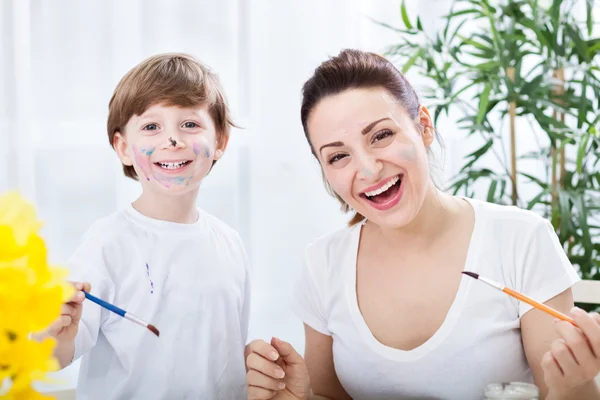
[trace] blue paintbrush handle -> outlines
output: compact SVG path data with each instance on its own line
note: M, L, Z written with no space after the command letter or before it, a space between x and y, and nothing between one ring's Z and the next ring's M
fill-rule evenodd
M95 303L119 315L123 317L125 317L126 311L123 310L94 296L84 291L85 297Z

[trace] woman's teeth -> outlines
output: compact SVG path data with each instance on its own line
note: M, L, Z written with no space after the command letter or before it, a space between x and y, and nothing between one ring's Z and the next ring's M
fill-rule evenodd
M399 180L399 176L395 176L397 177L392 178L387 184L376 190L369 192L365 192L366 197L372 197L380 194L386 191L391 187L396 184Z
M167 163L161 162L155 163L157 164L161 167L167 169L176 169L180 168L185 165L189 163L189 161L182 161L180 162L171 162Z

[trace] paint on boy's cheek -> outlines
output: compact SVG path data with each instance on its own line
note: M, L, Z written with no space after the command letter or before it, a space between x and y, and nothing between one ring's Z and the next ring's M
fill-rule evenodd
M139 167L145 176L148 181L150 180L151 172L151 168L149 159L155 150L155 147L147 148L139 148L135 145L132 145L132 149L134 154L134 160L135 164Z
M205 146L197 142L194 142L192 146L194 153L199 157L203 156L202 155L206 158L210 158L210 152L207 146Z

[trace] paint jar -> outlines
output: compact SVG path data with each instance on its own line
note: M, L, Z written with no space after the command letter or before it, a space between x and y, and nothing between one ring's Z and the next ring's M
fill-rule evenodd
M539 389L533 384L521 382L509 382L507 383L493 383L486 386L484 390L484 400L539 400Z

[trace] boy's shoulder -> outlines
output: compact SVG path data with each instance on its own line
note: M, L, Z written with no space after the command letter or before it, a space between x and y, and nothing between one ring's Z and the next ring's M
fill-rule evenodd
M93 241L100 247L112 241L127 232L130 223L126 217L124 210L119 210L100 218L96 219L89 227L82 237L82 241L87 242Z
M238 231L232 227L227 223L221 219L210 213L202 209L197 208L199 214L199 218L204 220L210 235L217 238L221 238L226 240L230 243L237 245L244 247Z

